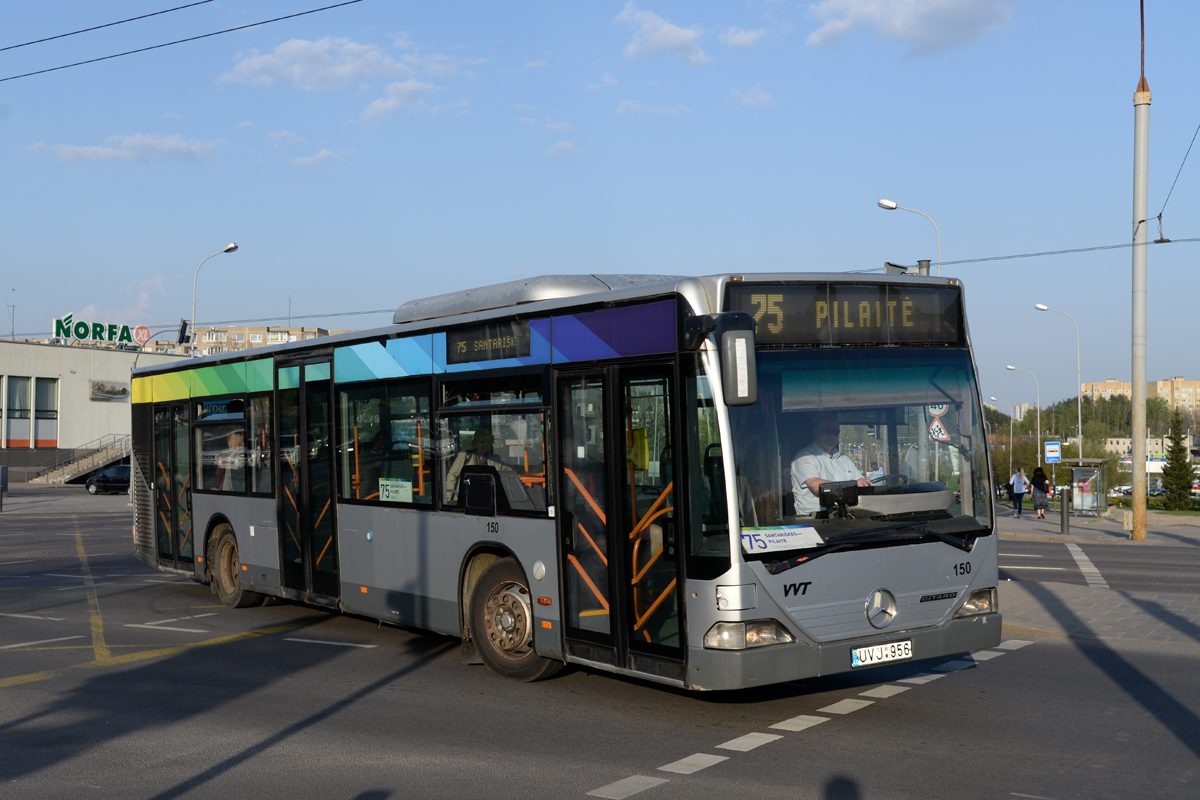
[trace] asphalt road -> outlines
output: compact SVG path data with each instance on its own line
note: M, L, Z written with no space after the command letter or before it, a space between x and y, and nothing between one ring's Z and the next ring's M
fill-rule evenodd
M1200 548L1193 546L1169 546L1139 547L1126 544L1084 544L1075 546L1095 568L1109 587L1119 591L1140 592L1153 591L1200 594ZM1059 543L1001 540L999 551L1000 579L1039 582L1049 581L1084 585L1088 582L1079 562L1067 545Z
M125 498L97 498L72 516L0 518L0 792L2 798L345 798L470 797L803 798L1193 798L1200 795L1200 648L1024 636L970 659L938 659L745 692L700 695L576 669L540 684L515 684L461 662L456 641L290 604L237 610L223 608L204 585L156 572L132 558ZM1100 545L1081 548L1107 580L1138 585L1157 576L1195 588L1195 567L1175 553L1120 556ZM1087 580L1064 545L1004 541L1000 559L1015 580L1031 580L1025 561L1063 568L1053 580Z

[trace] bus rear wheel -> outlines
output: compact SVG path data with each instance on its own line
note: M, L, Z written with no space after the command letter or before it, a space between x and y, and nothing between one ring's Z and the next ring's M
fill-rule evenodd
M533 618L531 596L522 570L514 559L506 558L492 563L481 575L472 596L468 630L481 658L488 667L501 676L525 682L541 680L556 674L564 665L538 655L533 647Z
M210 555L210 562L214 568L213 582L218 596L223 604L231 608L241 608L262 603L264 598L261 594L243 588L240 579L241 568L236 536L231 526L225 525L215 532L215 557Z

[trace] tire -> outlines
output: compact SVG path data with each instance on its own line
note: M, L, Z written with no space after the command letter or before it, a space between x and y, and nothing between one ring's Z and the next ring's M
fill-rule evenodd
M261 594L243 588L240 579L240 562L236 536L231 526L223 525L216 531L213 552L210 556L210 564L213 570L213 584L222 603L231 608L241 608L261 604L264 598Z
M86 487L89 494L94 495L98 494L98 486L94 483L88 483Z
M479 655L486 665L500 676L524 682L530 682L550 678L562 668L563 663L539 656L533 648L533 629L532 600L523 571L514 559L507 558L492 563L479 578L472 596L468 625L470 634Z

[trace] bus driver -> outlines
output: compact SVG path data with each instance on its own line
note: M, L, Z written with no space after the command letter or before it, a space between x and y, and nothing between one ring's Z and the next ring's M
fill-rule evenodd
M813 423L813 442L796 453L791 465L791 479L796 515L809 515L819 510L819 485L832 481L857 480L859 486L868 487L872 485L850 458L838 449L840 430L837 415L831 412L818 412Z

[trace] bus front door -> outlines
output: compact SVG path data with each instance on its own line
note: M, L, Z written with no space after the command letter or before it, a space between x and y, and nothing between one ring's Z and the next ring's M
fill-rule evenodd
M299 360L276 360L277 417L279 494L277 498L283 587L289 595L321 605L336 605L340 592L336 515L336 505L333 494L332 405L331 363L328 356Z
M559 374L558 387L560 404L558 448L560 513L561 565L565 588L564 619L568 653L579 658L676 679L684 678L684 643L681 604L678 492L674 478L676 423L673 400L674 367L664 364Z

